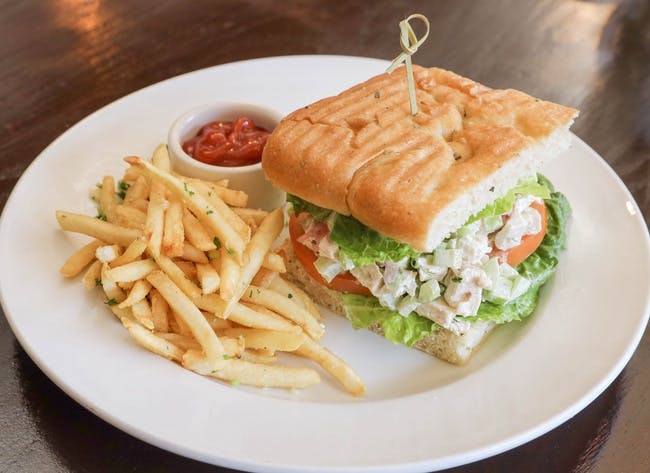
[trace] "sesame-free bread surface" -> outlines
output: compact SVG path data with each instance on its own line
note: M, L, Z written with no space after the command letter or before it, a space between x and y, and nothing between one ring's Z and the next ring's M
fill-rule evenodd
M486 321L473 322L468 331L461 335L457 335L450 331L441 329L417 342L414 347L428 354L455 365L464 365L487 337L495 326L494 322ZM287 240L280 249L284 253L287 271L283 276L296 284L302 289L318 304L326 307L338 315L346 316L346 312L340 292L329 289L316 281L305 271L302 265L295 256L291 242ZM381 328L378 324L373 324L368 328L379 335L383 335Z
M576 110L532 97L517 90L494 90L446 70L414 66L414 72L419 112L411 116L404 69L374 77L335 96L324 99L291 113L273 131L264 149L262 164L267 178L277 186L312 203L355 218L384 235L407 243L419 251L430 251L472 215L497 198L502 196L522 178L534 175L548 161L568 147L570 140L568 129L577 114Z

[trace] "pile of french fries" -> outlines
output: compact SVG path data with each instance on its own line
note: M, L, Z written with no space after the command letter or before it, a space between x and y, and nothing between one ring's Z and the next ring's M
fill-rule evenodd
M61 267L61 275L72 278L83 272L82 281L87 289L98 288L104 293L104 302L121 322L135 341L147 350L178 363L189 370L235 384L294 389L302 389L320 382L319 372L309 367L289 367L276 364L278 352L289 352L317 363L355 396L363 395L366 386L346 363L318 343L324 331L319 310L304 292L280 276L285 270L284 259L272 249L284 226L284 216L281 208L270 212L246 208L247 194L228 187L227 181L211 182L182 176L172 171L166 146L161 145L154 151L151 162L132 156L124 159L129 165L117 187L112 176L104 176L96 197L99 213L97 217L57 211L56 218L62 230L88 235L94 239L73 254Z

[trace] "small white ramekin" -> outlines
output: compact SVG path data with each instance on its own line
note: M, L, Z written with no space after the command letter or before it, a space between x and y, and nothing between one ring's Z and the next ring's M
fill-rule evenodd
M172 125L168 134L168 147L173 170L183 175L201 179L210 180L229 179L229 187L246 192L249 196L248 207L269 210L281 206L285 200L285 193L266 180L260 163L237 167L226 167L207 164L196 160L183 151L182 144L197 134L201 127L214 120L233 121L242 116L250 117L256 125L272 131L282 118L280 113L269 108L249 103L235 102L217 102L195 108L180 116Z

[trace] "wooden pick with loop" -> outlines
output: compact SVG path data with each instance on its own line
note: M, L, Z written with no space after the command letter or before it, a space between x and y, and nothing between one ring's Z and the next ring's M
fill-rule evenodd
M393 61L386 71L390 73L404 62L407 77L411 114L415 116L418 112L413 74L411 57L424 42L427 38L429 33L429 21L423 14L412 14L399 23L400 31L400 44L402 51ZM426 27L426 31L422 38L418 39L414 31L409 22L414 19L421 20Z

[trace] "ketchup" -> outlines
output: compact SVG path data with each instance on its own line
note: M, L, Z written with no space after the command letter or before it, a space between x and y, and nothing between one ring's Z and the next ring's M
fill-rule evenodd
M195 137L183 142L182 149L196 160L209 164L228 167L244 166L261 162L263 148L270 133L263 128L255 126L253 120L244 116L237 118L234 122L224 121L214 121L203 126Z

